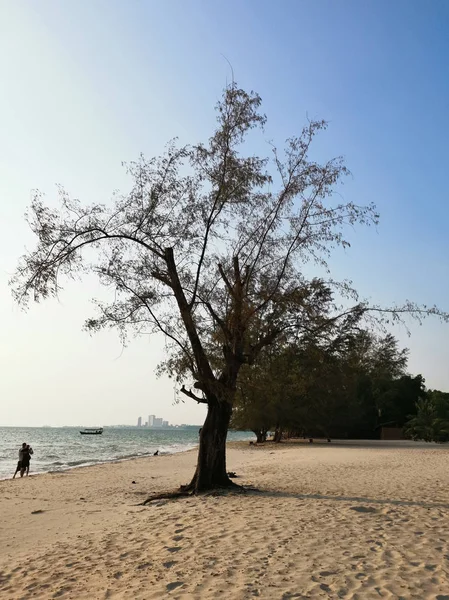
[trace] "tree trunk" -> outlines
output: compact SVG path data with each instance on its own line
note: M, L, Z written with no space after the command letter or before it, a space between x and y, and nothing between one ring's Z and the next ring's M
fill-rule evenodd
M253 430L253 432L256 436L256 443L262 443L266 442L267 432L267 430L263 429L258 429Z
M232 411L232 406L226 401L219 402L215 397L208 402L208 412L203 426L200 433L198 460L196 470L192 481L182 489L186 491L200 492L222 487L236 487L227 474L226 467L226 440L228 428Z
M273 440L276 443L280 443L282 439L282 428L278 426L279 427L276 427Z

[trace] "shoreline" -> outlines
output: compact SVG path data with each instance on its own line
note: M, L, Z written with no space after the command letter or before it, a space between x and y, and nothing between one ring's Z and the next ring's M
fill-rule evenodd
M172 452L165 452L159 453L156 457L153 453L138 455L134 455L121 458L115 458L108 460L100 460L94 463L88 464L83 464L68 466L64 468L51 470L39 471L29 474L28 478L40 476L48 474L56 474L79 469L86 469L104 465L119 463L136 460L143 459L157 458L191 452L197 448L197 445L193 447ZM0 477L0 481L7 481L14 478L10 477ZM21 476L16 476L17 480Z
M31 472L33 476L50 472L60 472L118 461L123 461L154 456L155 451L159 451L159 456L182 453L198 447L198 435L178 438L155 437L141 438L107 436L99 436L95 439L93 445L89 439L87 444L79 444L79 436L72 437L68 445L64 445L64 440L57 440L48 439L44 436L39 438L36 434L33 445L35 452L31 462ZM10 449L17 446L17 440L10 439L0 447L1 460L0 465L0 482L12 478L18 461L14 457L15 451ZM230 442L237 440L242 440L246 441L255 438L252 433L230 431ZM58 450L57 443L63 443L64 447ZM11 457L6 456L11 452Z
M449 448L449 442L445 443L427 442L407 440L333 440L329 444L325 438L314 439L313 446L320 447L339 448L337 447L356 448L360 447L367 448L391 449L398 448L440 449ZM86 469L98 466L125 462L143 459L159 458L196 451L198 447L198 443L192 447L171 452L162 452L155 457L153 453L132 455L121 458L115 458L108 460L102 460L89 464L83 464L68 466L62 469L46 470L30 473L29 477L35 477L50 474L56 474L79 469ZM271 440L258 444L254 441L253 446L254 449L260 449L269 447L278 448L284 448L292 446L304 446L309 447L308 439L296 438L292 438L276 444ZM227 451L231 448L246 448L249 444L249 439L247 440L232 440L227 443ZM0 477L0 482L5 481L12 480L12 476L6 477ZM19 475L14 479L20 479Z
M198 450L198 443L192 447L171 452L161 452L156 456L152 453L140 455L134 455L121 458L116 458L108 460L103 460L90 464L84 464L69 466L65 468L59 469L41 471L30 473L28 478L41 476L50 474L51 475L58 474L80 469L88 469L104 465L115 464L119 464L124 462L147 459L160 459L164 457L194 452ZM227 449L249 445L247 440L233 440L227 443ZM8 477L0 477L0 482L12 480L12 476ZM20 479L19 475L14 479ZM22 479L26 478L25 475Z

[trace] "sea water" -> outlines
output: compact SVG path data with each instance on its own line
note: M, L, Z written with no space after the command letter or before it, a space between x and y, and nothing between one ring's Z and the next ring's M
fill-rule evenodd
M198 427L160 429L131 427L105 427L101 435L80 435L80 428L68 427L46 427L34 428L0 427L0 479L11 477L14 473L18 459L18 452L23 442L30 444L34 451L31 458L30 473L34 473L65 470L76 467L151 455L158 450L160 454L168 454L185 451L198 445ZM229 431L228 441L254 439L252 432L237 432Z

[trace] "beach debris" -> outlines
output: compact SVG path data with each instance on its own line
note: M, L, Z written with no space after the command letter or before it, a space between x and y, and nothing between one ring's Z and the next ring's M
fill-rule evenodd
M132 484L136 484L136 480L135 482L133 479Z
M238 477L235 472L228 472L227 474L229 478L236 478Z
M37 510L31 511L31 514L40 514L46 512L43 510L39 509Z

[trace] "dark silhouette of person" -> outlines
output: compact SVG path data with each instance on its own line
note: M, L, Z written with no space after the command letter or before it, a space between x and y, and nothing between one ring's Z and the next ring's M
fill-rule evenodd
M30 465L31 455L35 454L34 453L34 452L30 445L27 445L26 449L28 454L24 453L24 459L27 464L25 464L26 477L27 476L29 475Z
M32 454L34 453L32 448L28 444L24 442L19 450L19 459L17 465L16 470L13 476L14 479L19 470L21 478L26 473L27 477L29 473L30 459Z

